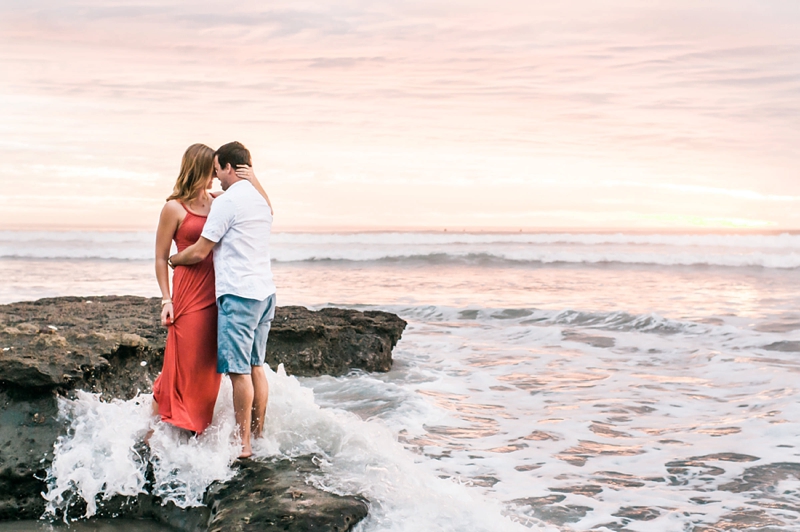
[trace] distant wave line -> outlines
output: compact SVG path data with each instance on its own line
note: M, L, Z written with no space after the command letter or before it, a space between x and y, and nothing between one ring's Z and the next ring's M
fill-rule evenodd
M607 252L579 253L538 251L497 253L441 253L382 254L370 253L359 256L355 254L308 253L304 254L297 252L278 253L272 258L275 263L398 263L423 263L431 265L461 264L472 265L553 265L584 264L588 265L619 264L662 266L758 267L773 269L791 269L800 268L800 253L778 254L761 253L708 255L687 253L659 254L647 253L611 253ZM153 260L149 254L104 255L90 252L56 255L44 253L0 253L0 259L51 260L108 260L141 261Z
M377 232L373 233L273 233L271 241L273 246L288 245L329 245L334 246L357 245L380 246L415 245L464 245L475 244L494 245L507 244L596 246L601 245L630 245L653 246L795 249L800 250L800 235L786 233L765 235L761 234L678 234L586 233L535 233ZM123 246L152 246L155 239L154 233L143 231L134 232L32 231L0 231L0 246L25 245L49 246L70 244L81 246L96 244Z

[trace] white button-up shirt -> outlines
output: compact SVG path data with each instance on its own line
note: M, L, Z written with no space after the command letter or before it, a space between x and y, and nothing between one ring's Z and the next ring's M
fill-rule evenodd
M271 270L269 240L273 218L269 205L248 180L242 180L233 184L220 196L216 198L213 202L201 236L216 243L213 253L216 284L216 298L229 294L250 299L263 300L276 292Z

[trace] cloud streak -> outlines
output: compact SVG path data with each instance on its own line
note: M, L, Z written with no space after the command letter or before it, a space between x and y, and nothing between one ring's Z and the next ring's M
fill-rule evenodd
M414 3L334 2L326 4L242 2L224 9L212 2L35 1L0 5L7 29L0 37L0 97L5 124L0 126L0 151L11 164L104 168L162 176L157 183L166 190L185 146L196 141L218 144L236 138L247 142L266 164L287 178L272 186L291 203L322 206L326 198L295 184L334 175L359 177L335 181L350 190L347 207L367 223L381 223L378 196L364 197L358 183L412 186L416 196L429 194L425 182L479 190L494 181L493 206L501 220L504 202L528 193L546 180L582 187L584 183L627 182L621 208L635 211L654 190L681 194L698 216L706 216L708 196L731 202L707 218L737 218L744 202L752 202L757 216L791 228L798 221L786 199L800 196L798 145L800 133L800 40L794 30L800 19L797 3L739 0L698 4L680 0L662 8L615 0L601 3L573 0L557 4L514 2ZM573 212L605 187L595 185L576 197L552 198L564 212ZM440 197L456 217L467 218L470 201L464 192ZM620 216L597 204L588 218L600 224ZM291 211L287 223L302 226L304 213ZM31 170L45 184L59 173ZM87 193L103 177L86 178ZM164 195L153 190L154 209ZM43 162L42 146L53 148Z

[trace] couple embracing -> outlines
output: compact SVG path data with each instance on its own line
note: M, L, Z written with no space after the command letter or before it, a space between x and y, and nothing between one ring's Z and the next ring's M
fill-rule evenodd
M241 459L252 454L251 437L260 438L263 429L269 389L263 366L269 329L275 313L276 297L270 264L269 241L273 215L269 198L253 172L250 152L239 142L231 142L215 151L202 144L192 145L185 151L174 190L161 212L156 239L155 270L162 297L161 321L168 329L162 372L153 386L153 413L163 421L198 434L202 433L211 423L222 374L228 374L232 382L234 410L242 446ZM224 193L212 194L209 190L214 176L220 180ZM174 268L172 295L168 268ZM178 253L170 256L171 243L174 239Z

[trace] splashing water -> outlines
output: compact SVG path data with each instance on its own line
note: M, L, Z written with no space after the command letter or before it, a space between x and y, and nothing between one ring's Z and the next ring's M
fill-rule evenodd
M358 531L389 531L398 532L422 530L463 531L530 530L503 517L503 507L497 502L483 498L465 486L453 481L441 479L417 463L420 458L409 452L398 442L395 434L383 422L364 421L354 414L333 408L322 408L315 403L313 391L302 386L296 378L287 376L280 365L277 373L267 372L270 386L270 403L264 437L254 445L254 454L259 457L288 457L312 453L324 456L320 464L325 476L310 480L322 489L345 495L361 495L370 501L369 515L359 526Z
M157 423L153 434L149 441L154 478L153 494L159 496L165 503L170 501L180 508L202 505L205 491L215 481L226 481L232 478L235 472L229 467L241 452L241 446L237 436L232 398L232 384L226 376L222 381L214 413L213 422L202 434L196 437L188 437L187 432L165 423Z
M86 518L97 513L97 496L107 500L115 495L132 496L142 493L145 483L145 460L134 448L146 431L149 424L149 404L140 397L127 401L100 402L99 395L79 391L75 400L59 399L60 417L72 420L68 434L59 438L54 447L54 458L48 473L48 490L44 497L47 502L45 515L55 515L60 510L65 510L78 502L78 498L86 502Z
M369 517L357 528L362 532L383 530L400 531L425 529L482 531L528 529L505 518L501 504L482 498L467 487L453 481L440 479L417 463L419 458L403 448L392 431L380 422L365 422L354 414L333 408L322 408L315 403L313 391L302 386L296 378L287 376L281 364L277 372L267 371L270 388L270 400L263 438L253 441L254 458L266 460L290 458L310 454L318 455L321 474L308 480L321 489L344 495L361 495L370 501ZM61 415L71 422L68 433L57 440L53 463L49 471L46 515L66 514L70 507L85 501L87 507L84 517L91 517L98 512L98 500L108 500L115 496L135 496L148 491L146 476L148 462L152 464L154 478L151 493L184 508L201 505L205 491L215 481L227 481L236 474L231 465L242 449L236 438L230 380L223 379L213 423L201 436L189 437L188 433L164 423L155 423L149 459L135 449L153 423L150 413L151 396L141 395L128 401L101 402L99 395L79 391L75 400L60 399Z
M97 498L107 501L116 496L134 496L148 492L146 475L149 462L153 467L152 494L162 498L163 503L171 502L182 508L201 505L206 488L213 482L229 480L233 475L230 465L242 449L235 437L230 381L224 378L215 410L215 421L201 436L189 437L189 433L165 423L155 423L150 441L149 458L137 449L154 422L150 414L152 395L140 395L128 401L115 400L108 402L100 401L100 395L79 391L75 400L59 398L60 417L72 421L68 433L58 439L54 447L54 459L48 474L48 491L44 495L47 502L45 515L55 516L63 513L66 521L68 510L82 500L86 503L85 518L97 514Z

